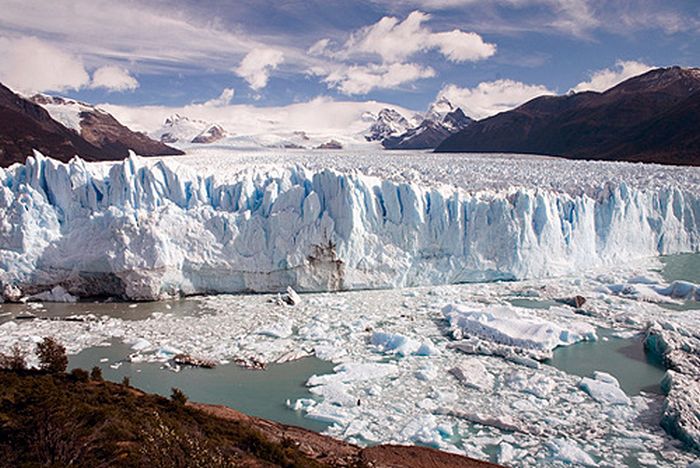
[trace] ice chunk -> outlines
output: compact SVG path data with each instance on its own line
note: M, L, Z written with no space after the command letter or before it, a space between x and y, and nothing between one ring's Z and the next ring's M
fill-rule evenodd
M32 301L47 302L59 302L70 303L77 302L77 298L69 293L61 286L56 286L49 291L46 291L36 294L29 296L28 300Z
M553 459L569 464L577 466L598 466L591 456L571 441L559 438L549 442L548 445L551 451L551 455Z
M467 336L476 336L485 340L523 348L550 351L558 346L564 346L584 340L596 340L595 329L592 325L580 322L557 324L530 314L526 310L507 306L459 305L453 304L443 307L443 313L449 323L453 336L457 339Z
M136 351L144 351L152 348L152 345L149 341L142 338L139 338L131 344L131 349L132 349Z
M596 371L592 379L587 377L583 378L579 384L580 388L591 396L595 400L605 404L618 405L630 405L631 401L620 387L618 381L612 376L606 373Z
M339 382L349 383L350 382L371 380L390 376L394 376L398 374L398 368L395 364L373 363L346 363L338 365L334 369L335 374L328 374L319 376L315 375L310 378L306 384L310 386L323 385L330 383Z
M415 355L426 356L435 355L437 351L431 342L421 342L417 340L400 334L380 332L374 332L370 339L370 343L378 348L381 352L397 354L402 356Z
M460 362L459 366L451 369L449 371L462 385L482 391L489 391L493 389L494 383L494 376L488 372L482 362L476 359L468 359Z
M292 322L287 320L283 320L268 326L262 328L258 330L258 334L267 336L275 338L287 338L293 334Z

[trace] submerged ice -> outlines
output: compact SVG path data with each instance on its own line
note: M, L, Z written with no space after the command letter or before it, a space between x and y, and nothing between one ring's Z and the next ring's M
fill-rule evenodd
M77 159L66 165L36 154L25 163L0 171L0 283L22 289L27 295L50 291L57 285L76 296L108 295L146 301L174 294L255 291L284 291L289 285L300 292L395 287L490 280L536 278L566 274L654 255L700 249L700 197L695 183L678 178L667 180L661 167L649 169L649 188L638 181L628 186L622 177L610 177L610 171L631 171L634 165L590 165L604 185L595 188L595 180L559 190L551 187L539 188L539 171L530 186L474 191L464 179L416 180L373 168L340 170L298 166L262 167L229 165L224 174L202 174L170 160L149 161L134 156L115 164L89 164ZM478 176L489 169L468 169Z

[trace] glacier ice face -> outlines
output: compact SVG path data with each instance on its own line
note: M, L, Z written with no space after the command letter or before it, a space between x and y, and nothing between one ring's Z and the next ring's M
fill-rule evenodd
M275 168L233 168L226 174L208 174L194 171L169 159L154 161L133 156L117 164L89 164L77 159L65 165L37 154L25 163L0 171L0 282L20 286L29 294L60 285L73 295L111 295L146 301L171 294L255 291L284 291L288 285L300 291L315 291L393 287L492 280L505 280L563 275L653 255L700 249L700 195L694 185L668 179L666 187L610 184L596 192L526 188L473 192L459 183L427 185L394 178L369 176L370 170L338 170L299 166Z

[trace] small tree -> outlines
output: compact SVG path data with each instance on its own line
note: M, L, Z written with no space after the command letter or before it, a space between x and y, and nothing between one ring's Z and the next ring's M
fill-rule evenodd
M4 354L0 353L0 368L12 370L17 371L26 369L26 358L27 354L21 347L17 342L11 348L9 354Z
M102 369L98 366L94 366L91 371L90 375L90 379L94 381L103 381Z
M130 378L128 376L124 376L122 380L122 385L129 387L130 385Z
M72 370L70 374L73 379L77 382L88 382L89 378L89 374L87 371L80 368L76 368Z
M37 344L36 353L39 359L41 369L50 373L60 373L65 372L68 364L68 359L66 353L65 347L59 343L52 337L45 337L42 342Z
M171 399L176 405L180 406L184 406L186 403L188 399L187 395L184 392L177 388L173 387L171 395Z

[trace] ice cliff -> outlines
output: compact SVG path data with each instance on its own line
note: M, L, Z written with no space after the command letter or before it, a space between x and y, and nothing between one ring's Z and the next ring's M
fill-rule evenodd
M700 249L700 193L677 182L648 189L628 186L623 180L598 189L595 194L532 188L469 192L466 188L441 184L435 187L368 176L358 171L313 170L299 166L276 170L246 169L226 178L219 174L205 175L168 161L153 162L133 156L116 164L88 164L78 158L65 165L37 153L23 164L0 170L0 282L33 294L60 285L74 295L112 295L147 301L171 294L255 291L282 291L289 285L300 291L397 287L401 286L542 277L575 273L591 267L629 261L636 258Z

